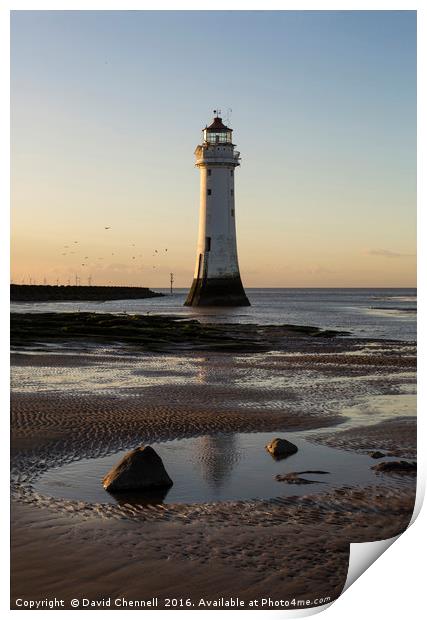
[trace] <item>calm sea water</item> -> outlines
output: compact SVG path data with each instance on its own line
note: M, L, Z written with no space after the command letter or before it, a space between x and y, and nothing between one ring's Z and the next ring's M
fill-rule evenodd
M142 300L124 300L104 302L16 303L11 305L12 312L41 312L52 311L59 312L76 311L145 313L156 314L172 314L188 318L195 318L204 322L234 322L268 324L287 324L310 325L326 328L350 331L353 335L361 337L406 340L414 341L416 337L416 289L386 289L382 288L378 289L308 289L267 289L246 289L252 306L245 308L188 308L183 306L188 289L176 289L172 296L167 289L155 289L156 291L166 293L166 297Z

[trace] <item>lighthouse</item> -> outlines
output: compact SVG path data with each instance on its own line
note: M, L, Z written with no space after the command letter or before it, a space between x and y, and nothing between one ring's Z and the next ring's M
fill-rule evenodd
M245 293L240 276L237 252L235 201L235 170L240 164L240 153L234 149L232 138L232 129L224 125L218 114L214 111L215 116L212 123L203 130L203 143L195 149L196 166L200 172L200 195L199 228L196 262L193 282L185 303L188 306L249 306L250 303Z

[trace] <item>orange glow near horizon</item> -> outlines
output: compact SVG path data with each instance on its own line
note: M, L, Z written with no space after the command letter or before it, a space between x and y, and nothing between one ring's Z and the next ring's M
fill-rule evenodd
M15 283L73 283L77 275L81 283L147 286L166 289L173 271L177 288L191 286L197 242L199 181L193 153L217 103L228 102L234 108L229 124L242 159L235 178L237 239L241 276L246 287L415 287L416 275L416 13L411 11L281 12L224 12L130 12L42 11L14 11L11 23L11 172L12 210L11 277ZM205 80L208 66L221 67L221 80ZM204 28L207 13L212 27ZM203 55L194 54L203 42ZM228 41L234 40L231 59Z

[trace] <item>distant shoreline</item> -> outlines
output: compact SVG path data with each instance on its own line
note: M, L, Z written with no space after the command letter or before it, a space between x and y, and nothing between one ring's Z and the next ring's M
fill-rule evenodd
M157 293L145 287L121 286L90 286L54 285L24 285L10 284L10 298L11 302L44 302L67 301L103 301L127 299L144 299L158 297L163 297L164 293Z

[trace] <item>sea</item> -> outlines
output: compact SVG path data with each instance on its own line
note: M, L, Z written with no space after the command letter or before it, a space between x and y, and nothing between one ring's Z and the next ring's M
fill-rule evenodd
M119 300L98 302L11 303L11 312L85 312L144 314L162 314L178 316L183 319L194 319L208 323L251 323L269 325L291 324L298 325L307 325L350 332L351 336L366 338L391 339L412 342L416 340L417 288L247 288L246 293L251 303L251 307L237 308L197 308L183 306L189 289L175 289L171 295L170 289L152 289L158 292L164 293L164 297L136 300Z

